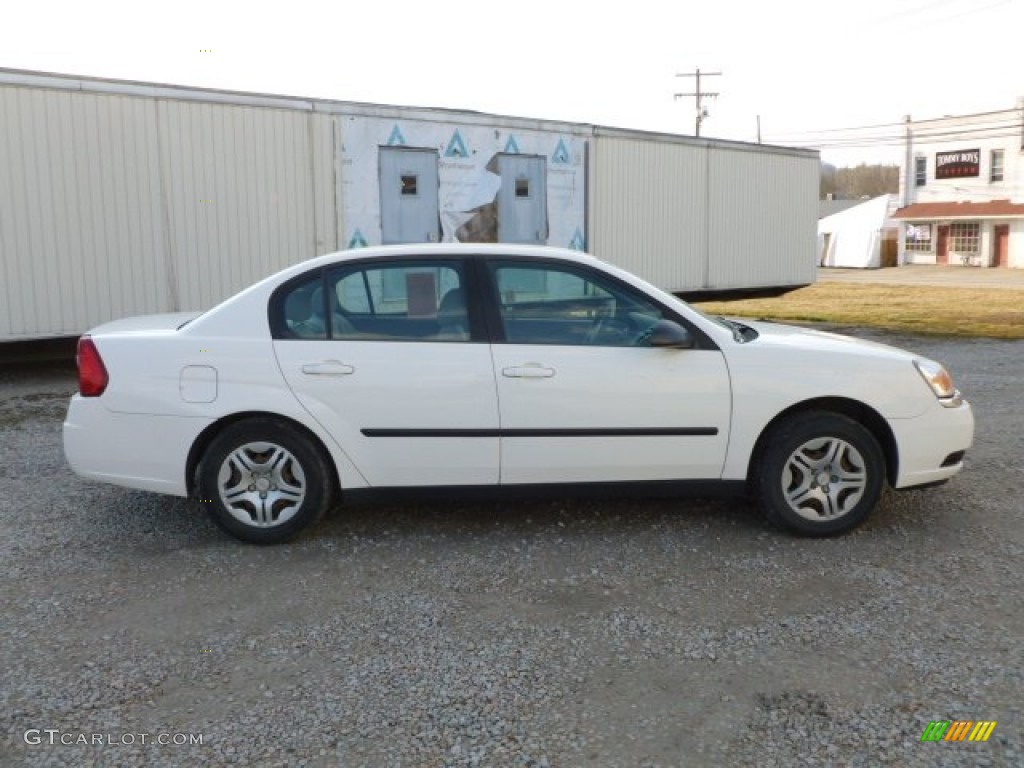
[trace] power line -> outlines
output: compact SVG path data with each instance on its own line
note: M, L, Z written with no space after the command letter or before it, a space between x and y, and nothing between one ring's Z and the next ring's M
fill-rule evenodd
M879 17L872 20L871 23L878 24L883 24L902 17L927 13L941 6L960 1L958 0L932 0L930 2L890 13Z
M983 121L978 121L978 124L985 124L993 120L999 122L1008 119L1016 119L1011 117L1005 117L1006 113L1019 113L1024 107L1019 106L1000 109L994 109L957 116L946 115L939 117L929 117L911 121L911 126L921 126L920 130L927 130L930 123L941 123L953 117L960 119L987 118ZM811 135L839 132L849 132L881 128L905 128L907 124L906 119L901 121L866 125L815 129L804 131L788 131L780 135L790 136Z
M698 67L693 73L687 73L677 74L676 77L695 77L695 92L674 94L675 99L687 96L691 96L695 97L696 110L695 125L695 135L699 137L701 124L707 116L707 112L702 105L705 98L717 98L720 94L717 92L702 92L701 87L701 81L702 73L705 77L714 76L721 76L723 72L707 72L703 73Z
M854 139L825 142L804 142L800 143L786 142L780 144L822 149L884 147L904 146L906 142L906 137L891 136L867 140L858 140ZM982 139L1019 138L1021 134L1017 130L998 133L990 133L971 136L936 138L928 138L918 137L919 143L950 144Z
M936 120L923 121L909 124L916 136L939 136L957 133L966 133L1015 127L1020 125L1021 117L1014 115L1004 116L1000 114L989 119L964 123L959 127L926 124L940 121ZM866 128L888 128L893 130L875 134L880 135L895 134L904 135L904 131L909 125L905 122L874 125L872 126L846 128L824 129L813 131L787 132L779 133L776 137L808 137L813 138L820 135L835 133L848 133L853 134ZM1018 110L1005 110L1005 112L1018 112ZM869 133L866 138L872 138Z
M906 123L893 123L851 128L822 129L813 131L779 133L769 138L775 143L808 143L856 140L870 141L878 139L885 140L889 138L905 136ZM914 128L913 135L919 138L939 138L1018 128L1021 124L1021 118L1011 118L1003 120L980 122L957 128L930 126ZM874 133L867 133L867 129L878 130ZM831 134L847 134L837 136Z
M784 144L780 146L790 146L823 151L835 150L878 149L894 149L906 146L905 142L897 139L883 141L871 142L859 142L824 144ZM963 144L963 140L944 139L933 143L935 144ZM1007 133L986 138L1019 138L1019 133Z
M844 128L832 128L807 131L801 131L789 132L783 135L790 136L797 136L809 134L814 135L822 133L842 132L862 130L878 128L901 127L905 125L902 121L895 123L876 124L872 125L848 127Z
M961 127L912 129L911 139L923 143L951 143L978 139L1014 137L1020 135L1022 122L1020 118L992 121ZM846 129L849 135L825 136L823 131L816 135L783 134L769 137L770 143L795 145L822 148L847 147L892 146L906 144L906 133L894 131L879 132L873 135L856 135L853 129ZM833 133L840 133L844 129L834 129Z
M975 6L969 10L962 11L948 16L927 20L916 25L917 29L947 22L966 16L971 16L1008 4L1012 0L997 0L999 1L979 7Z
M950 5L959 0L932 0L921 5L892 10L892 12L870 19L860 26L864 33L883 26L891 31L918 30L949 22L967 16L977 16L989 11L1008 5L1015 0L996 0L984 5L979 5L979 0L973 0L965 6Z

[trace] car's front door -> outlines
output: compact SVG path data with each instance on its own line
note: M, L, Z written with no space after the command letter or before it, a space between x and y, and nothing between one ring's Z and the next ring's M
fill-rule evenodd
M656 348L647 345L648 332L658 319L669 319L669 313L645 294L601 272L544 260L489 260L487 272L496 303L496 321L504 338L492 345L501 421L501 480L503 484L628 481L720 478L730 426L730 382L722 353L709 345L690 349Z
M498 415L491 357L476 310L470 311L466 264L456 259L421 259L351 263L316 273L285 288L273 306L280 316L275 329L275 352L289 386L303 406L329 431L370 484L376 487L495 484L498 479Z

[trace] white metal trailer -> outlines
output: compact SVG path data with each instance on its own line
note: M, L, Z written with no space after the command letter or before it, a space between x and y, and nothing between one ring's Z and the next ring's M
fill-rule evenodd
M386 241L462 240L532 242L584 249L674 292L800 285L813 282L819 157L810 151L458 111L291 98L0 69L0 341L75 335L100 322L128 315L207 308L263 276L314 255Z

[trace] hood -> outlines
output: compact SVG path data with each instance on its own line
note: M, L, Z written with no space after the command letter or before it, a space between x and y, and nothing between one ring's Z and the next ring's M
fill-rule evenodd
M759 335L757 339L747 343L755 345L785 347L813 352L815 351L852 354L878 358L906 360L923 359L923 357L893 346L834 333L796 326L760 321L751 321L744 318L736 318L736 321L753 328Z

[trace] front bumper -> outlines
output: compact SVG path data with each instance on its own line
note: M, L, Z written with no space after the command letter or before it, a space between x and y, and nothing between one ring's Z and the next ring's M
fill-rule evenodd
M908 419L892 419L888 422L894 433L899 452L899 461L897 477L893 487L899 489L937 483L952 477L963 469L963 454L973 445L974 417L970 404L965 399L957 408L945 408L937 402L921 416Z

